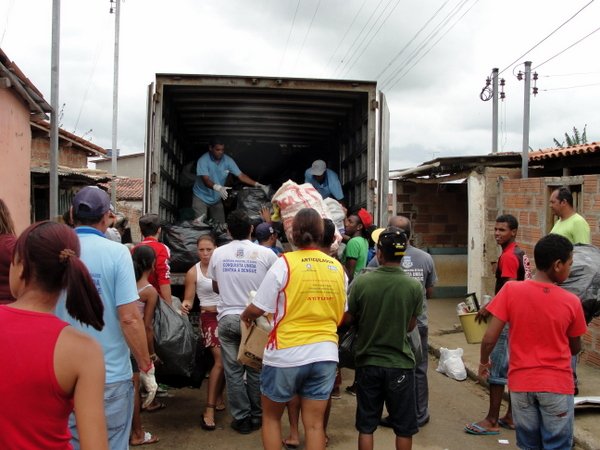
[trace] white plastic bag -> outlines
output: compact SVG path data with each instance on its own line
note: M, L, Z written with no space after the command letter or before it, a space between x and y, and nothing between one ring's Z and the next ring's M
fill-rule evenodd
M464 381L467 377L466 368L462 359L463 353L463 348L451 349L440 347L440 357L437 369L437 372L443 373L449 377L458 381Z

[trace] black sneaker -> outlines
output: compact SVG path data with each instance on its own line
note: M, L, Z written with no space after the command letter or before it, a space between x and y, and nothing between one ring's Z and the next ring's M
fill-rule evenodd
M236 420L234 419L231 423L231 428L241 434L250 434L253 430L251 420L248 416L247 418Z
M255 431L259 430L262 426L262 417L258 416L260 417L252 417L250 418L251 426L252 430Z
M353 396L356 396L356 384L352 384L354 385L348 386L345 389L345 391L348 393Z

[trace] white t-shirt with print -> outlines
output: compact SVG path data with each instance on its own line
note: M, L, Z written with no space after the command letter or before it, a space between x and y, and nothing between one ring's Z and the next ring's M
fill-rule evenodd
M255 244L248 240L235 240L214 250L209 265L207 276L217 282L221 299L217 307L218 314L216 319L220 320L224 316L234 314L241 314L247 306L250 291L257 290L270 267L277 261L277 257L271 249Z

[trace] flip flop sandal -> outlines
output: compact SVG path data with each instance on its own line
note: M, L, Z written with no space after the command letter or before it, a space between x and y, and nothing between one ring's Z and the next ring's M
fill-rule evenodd
M142 408L142 411L149 412L155 412L162 409L166 408L166 404L165 404L161 402L158 402L154 403L145 408Z
M153 444L159 442L159 438L154 436L149 432L144 432L144 438L142 442L138 443L132 443L130 442L129 446L135 446L148 445Z
M500 431L494 430L489 430L479 425L475 422L474 422L470 424L469 424L464 427L464 431L468 433L468 434L477 435L498 435Z
M500 427L510 430L515 430L515 426L514 424L510 424L506 421L502 419L498 419L498 423Z

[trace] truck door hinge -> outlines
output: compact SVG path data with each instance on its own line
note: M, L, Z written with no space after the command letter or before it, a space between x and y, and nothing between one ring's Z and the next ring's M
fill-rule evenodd
M375 111L376 110L378 109L379 105L377 100L372 100L371 105L371 110Z
M370 179L369 182L369 188L372 189L376 189L377 187L377 180L373 179Z
M155 180L157 180L157 176L156 172L152 172L154 173L151 173L150 180L151 184L154 184L158 181Z

